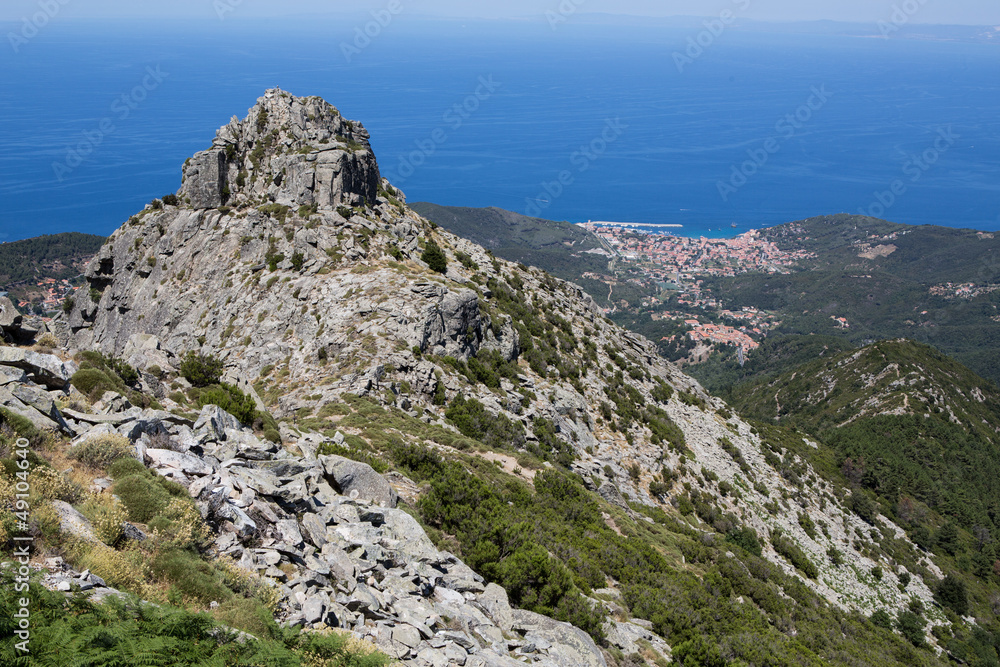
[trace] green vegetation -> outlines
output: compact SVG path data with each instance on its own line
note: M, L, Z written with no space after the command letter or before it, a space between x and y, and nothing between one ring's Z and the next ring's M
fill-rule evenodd
M856 345L872 339L903 337L933 345L985 377L1000 383L1000 330L992 320L1000 311L1000 292L986 293L971 299L948 299L930 294L931 285L971 283L981 286L1000 284L1000 265L996 261L1000 239L978 235L977 231L931 226L907 226L848 214L813 218L764 230L761 236L778 244L784 250L802 250L816 254L817 258L805 263L805 270L786 275L742 275L735 278L707 279L706 284L731 310L748 305L781 313L782 324L776 333L805 335L826 333L838 335ZM872 244L871 235L897 235L878 243L896 248L888 256L866 259L859 257L861 244ZM830 316L845 317L850 323L850 330L837 331Z
M219 383L223 369L222 362L212 355L207 355L190 350L181 361L180 370L181 375L195 387L204 387Z
M262 618L258 623L261 630L250 640L239 637L232 624L227 628L209 614L191 612L169 605L154 605L131 597L119 598L112 596L96 605L83 594L68 595L45 589L34 576L27 591L17 592L15 581L16 567L0 568L0 652L12 667L35 665L156 665L169 666L240 665L364 667L380 667L390 662L385 656L362 649L342 634L332 633L321 634L281 629L270 619ZM31 628L30 655L22 654L15 650L17 621L14 615L19 608L19 597L31 599Z
M440 273L446 273L447 269L447 259L445 253L433 239L429 239L421 256L421 261L425 262L431 270Z
M674 648L674 658L686 665L940 665L932 651L916 648L906 639L858 615L843 612L825 604L802 583L760 557L762 543L753 530L721 511L710 495L679 496L708 524L695 529L676 516L643 507L653 523L633 519L582 486L579 478L559 468L537 466L532 484L503 473L490 461L469 453L481 448L508 451L510 435L493 439L483 406L461 397L448 407L454 422L470 434L462 442L447 442L448 433L392 408L381 408L370 399L346 395L342 407L351 411L337 425L360 432L358 441L345 443L353 457L367 456L399 470L426 488L415 509L433 539L491 580L506 587L513 603L575 623L601 642L603 612L583 603L581 596L616 581L624 616L646 619ZM808 575L815 571L790 539L779 534L771 539ZM540 443L546 441L550 425L537 420L532 426ZM422 443L429 441L449 445L463 451L446 455ZM617 531L604 520L602 512L613 518ZM782 630L795 627L795 635Z
M9 291L13 303L23 300L31 302L30 311L42 315L44 311L42 290L35 285L43 279L70 280L74 285L83 282L79 276L82 272L85 262L95 255L106 239L102 237L73 232L61 234L41 236L23 240L0 244L0 290ZM65 301L62 306L67 313L72 309L72 300L68 311Z
M126 437L115 434L107 434L90 438L82 442L72 450L70 456L91 467L105 469L119 459L134 457L136 449Z
M820 475L832 481L841 500L873 528L854 542L864 553L884 557L907 569L898 576L903 590L910 584L910 572L921 573L953 624L934 631L947 650L971 664L1000 664L1000 624L996 620L993 601L1000 598L1000 554L995 539L1000 511L1000 389L934 349L911 341L881 341L857 351L833 353L801 365L781 375L748 383L733 394L734 407L747 416L784 425L781 429L761 422L756 426L766 445L765 458L793 485L803 489L802 470L789 462L798 456L809 462ZM919 608L900 612L893 626L916 647L923 647L925 620ZM918 551L886 537L881 515L887 516L904 529ZM919 562L921 550L933 550L946 576L939 583ZM977 616L979 625L972 631L958 620L963 615ZM831 547L827 554L834 565L841 565L844 556ZM794 553L776 544L775 548L798 567ZM808 433L818 448L803 444L803 433ZM870 575L877 580L883 571L875 568Z
M515 262L538 267L560 278L577 281L583 273L590 271L603 272L607 267L607 260L599 255L581 254L586 251L602 247L595 236L572 224L528 217L498 208L482 208L447 207L423 202L409 204L418 213L458 236L469 239L489 249L499 257ZM607 295L607 288L603 285L603 295Z
M124 395L135 405L147 407L155 403L146 395L134 389L139 376L137 371L123 360L111 357L97 352L87 351L79 354L76 359L80 367L71 379L71 384L92 402L99 400L105 392L110 391Z

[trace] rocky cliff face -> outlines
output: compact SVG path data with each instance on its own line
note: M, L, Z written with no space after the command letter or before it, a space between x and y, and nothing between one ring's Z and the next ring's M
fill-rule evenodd
M269 201L287 205L352 206L375 202L378 194L379 176L378 167L368 142L369 136L361 124L344 119L335 108L318 97L297 98L282 90L270 90L260 99L242 122L236 118L219 130L211 148L197 154L185 163L180 197L194 209L206 209L227 205L236 207Z
M758 531L766 556L792 575L798 571L766 538L780 534L797 545L818 571L804 582L836 605L868 612L885 605L903 607L912 595L930 601L931 594L918 575L902 594L892 567L881 581L867 575L880 562L860 552L864 545L854 537L870 530L794 451L758 432L655 353L653 344L610 323L579 288L533 269L498 260L481 247L437 229L405 206L402 194L380 178L363 129L320 100L270 90L244 118L220 129L212 148L187 163L177 206L148 207L115 232L86 271L91 288L80 292L67 319L71 348L96 348L146 366L156 350L157 365L176 364L176 355L194 349L223 359L228 379L250 389L281 423L288 442L333 426L325 408L349 393L368 396L420 420L454 430L444 419L442 400L476 397L495 418L505 417L524 431L519 446L546 454L539 442L569 453L565 460L591 487L628 508L623 499L675 511L694 487L723 513ZM446 274L435 273L421 259L422 249L433 240L449 258ZM826 554L837 549L854 567L836 567ZM884 528L905 544L904 533L884 518ZM556 444L538 427L551 423ZM918 556L930 572L940 573L928 559Z

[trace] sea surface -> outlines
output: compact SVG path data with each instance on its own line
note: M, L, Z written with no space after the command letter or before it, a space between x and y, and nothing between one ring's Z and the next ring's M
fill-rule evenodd
M278 86L297 95L320 95L368 128L382 171L413 200L465 206L497 206L542 217L579 222L598 220L684 225L679 234L721 236L821 214L863 212L904 223L1000 230L1000 48L987 44L770 33L729 27L716 36L700 27L605 25L569 18L565 23L429 21L399 15L369 41L354 41L364 19L255 22L210 18L198 23L52 22L15 51L8 37L21 26L0 23L0 143L0 238L7 240L71 230L107 235L150 199L177 190L184 158L209 146L216 130L235 114L242 117L266 88Z

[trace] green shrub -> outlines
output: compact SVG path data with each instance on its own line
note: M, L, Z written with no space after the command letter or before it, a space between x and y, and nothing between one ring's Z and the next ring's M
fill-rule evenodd
M168 194L161 198L163 205L178 206L180 202L178 198L175 194Z
M111 463L107 470L110 477L116 480L130 475L139 474L145 474L147 469L143 463L132 457L120 458Z
M128 438L117 434L106 434L87 439L70 450L70 457L94 468L106 469L120 459L130 459L140 466L143 465L135 459L135 448Z
M72 375L71 384L82 393L86 395L91 401L99 400L102 395L107 391L118 391L119 387L104 371L94 368L82 368Z
M811 518L807 513L803 512L798 514L798 522L805 532L811 539L815 540L817 536L817 533L815 524Z
M835 566L839 566L843 564L844 560L842 552L835 547L830 546L827 551L827 555L831 563Z
M875 520L878 513L877 507L873 500L865 493L859 490L855 490L852 494L850 500L851 509L868 524L874 525Z
M431 270L440 273L446 273L447 269L447 258L444 252L441 248L433 239L429 239L421 256L421 260L426 263Z
M965 583L960 579L949 573L945 578L938 583L934 590L934 599L944 607L950 609L960 616L965 616L968 612L968 598Z
M209 405L215 405L237 418L243 425L252 426L259 414L255 402L252 397L233 385L223 383L205 388L198 395L197 402L200 408Z
M902 611L897 615L896 627L905 638L915 647L923 647L925 644L925 636L924 632L925 620L917 614L910 611Z
M878 627L880 627L891 631L893 627L893 622L891 616L884 609L879 609L872 614L870 618L871 622Z
M818 577L819 573L818 569L807 556L791 539L784 535L780 529L776 529L772 532L771 539L772 545L778 553L784 557L808 577L814 579Z
M304 264L305 258L303 254L299 252L296 252L292 255L291 260L292 264L295 271L300 272Z
M758 557L762 555L762 546L756 533L751 527L746 526L741 528L732 530L726 536L728 541L742 548L748 553Z
M186 597L206 604L212 601L223 602L233 599L234 595L224 584L222 574L209 564L200 559L196 553L185 549L173 548L163 550L155 554L150 563L151 570L155 576L170 583L172 587Z
M46 589L33 577L26 592L16 587L17 568L4 568L0 573L0 619L14 619L20 597L31 599L31 660L15 658L13 625L6 623L0 645L0 653L11 658L3 663L14 665L156 665L160 666L241 665L360 667L382 667L390 663L388 658L339 633L302 632L296 629L276 630L271 626L265 629L263 615L251 605L237 605L230 602L217 613L217 619L206 613L197 614L166 604L152 604L128 597L110 596L97 604L82 594L67 594ZM239 637L228 627L259 631L255 637ZM118 563L125 562L122 553L103 547L104 552ZM122 586L110 576L105 576L109 584Z
M204 387L219 383L223 367L222 362L213 356L193 351L189 351L182 360L179 373L195 387Z
M6 408L0 408L0 425L8 425L18 436L26 438L33 442L37 442L42 436L41 432L26 418L13 412Z
M117 479L112 490L122 501L126 508L130 520L141 523L147 523L166 508L170 501L170 495L163 487L148 476L143 474L134 474Z
M466 399L459 393L446 410L446 418L456 426L463 435L478 440L490 449L517 449L523 446L526 440L524 428L519 422L513 422L503 414L493 415L486 411L485 406L476 399Z

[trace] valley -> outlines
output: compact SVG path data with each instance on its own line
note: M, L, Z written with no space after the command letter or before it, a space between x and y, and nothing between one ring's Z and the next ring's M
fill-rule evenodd
M50 661L126 655L133 645L150 654L169 643L190 664L231 659L253 664L595 667L997 664L1000 641L995 452L1000 410L996 386L935 349L903 339L863 343L880 326L895 326L891 310L879 321L864 307L816 305L825 329L803 334L788 285L816 281L847 270L894 279L893 300L917 287L916 269L907 275L908 243L924 232L853 230L853 218L805 221L730 242L699 242L583 230L495 210L414 208L380 172L365 127L324 100L271 89L183 164L183 186L128 218L96 251L72 300L24 344L0 346L0 525L5 539L31 538L31 591L46 610L34 631ZM746 334L744 365L717 354L713 393L662 354L684 357L693 334L732 336ZM989 245L967 272L951 276L950 262L965 251L963 231L952 244L934 241L932 285L989 282ZM21 470L31 481L31 517L19 520L14 494ZM694 305L665 283L671 278L715 302ZM5 619L17 604L10 586L0 589ZM961 304L981 306L996 294L984 291ZM847 317L851 333L844 336L830 316Z

